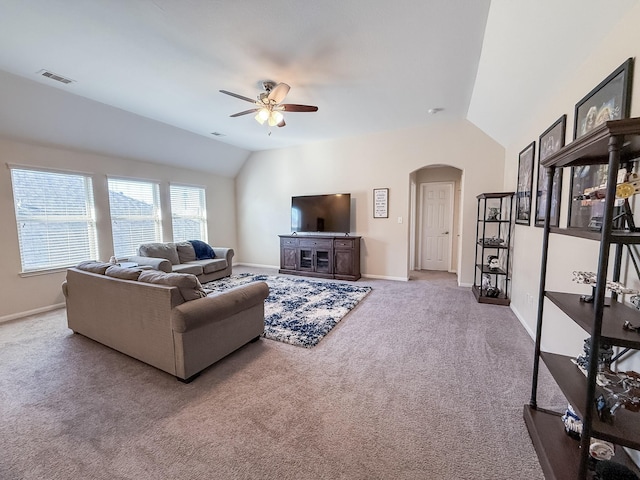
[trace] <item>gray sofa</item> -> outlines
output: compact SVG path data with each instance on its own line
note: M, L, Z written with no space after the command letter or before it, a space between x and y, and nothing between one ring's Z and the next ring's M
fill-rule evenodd
M69 268L62 288L66 299L68 327L74 331L186 381L190 381L202 370L252 340L257 340L264 331L264 301L270 292L265 282L252 283L207 296L197 278L192 274L165 273L150 269L127 268L100 262L84 262L75 268Z
M210 255L201 255L199 260L192 243L187 241L176 243L171 242L159 243L149 243L140 245L138 249L138 255L118 260L123 261L135 262L142 266L149 266L157 270L169 273L189 273L197 276L201 283L212 281L231 275L232 271L232 258L234 254L234 250L230 248L211 247L203 242L199 242L209 248Z

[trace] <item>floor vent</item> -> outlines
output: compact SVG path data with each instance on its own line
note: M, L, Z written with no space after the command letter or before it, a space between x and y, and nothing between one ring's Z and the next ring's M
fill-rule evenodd
M46 77L64 84L69 84L74 82L75 81L49 71L45 70L40 70L40 71L36 73L40 74Z

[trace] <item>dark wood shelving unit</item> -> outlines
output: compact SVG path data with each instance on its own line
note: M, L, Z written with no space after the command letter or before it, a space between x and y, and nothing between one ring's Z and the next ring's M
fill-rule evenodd
M477 196L478 201L477 218L474 280L472 291L479 303L502 305L510 305L509 293L510 287L510 252L513 217L513 202L514 192L501 192L499 193L484 193ZM485 262L489 254L498 256L501 266L497 268L492 268ZM483 276L488 276L490 280L491 287L496 287L500 290L498 295L489 295L489 289L484 287ZM494 219L489 213L491 208L498 209L499 218ZM501 238L503 243L498 243L487 241L490 237Z
M614 230L614 206L617 175L621 163L640 158L640 117L606 122L542 161L542 166L548 169L547 192L552 191L552 181L556 168L603 164L609 165L602 226L599 231L585 229L549 227L551 201L547 203L543 238L535 350L530 404L525 405L523 415L543 470L547 479L589 479L593 473L589 468L589 442L592 437L608 441L616 445L616 455L613 460L623 464L639 475L639 470L621 446L640 450L640 414L618 408L612 424L601 421L596 412L594 399L603 391L596 384L599 348L604 345L640 350L640 334L622 329L625 320L637 325L640 321L640 311L605 296L610 260L613 266L613 281L619 281L623 245L640 244L640 232L625 230ZM546 291L546 277L550 234L571 236L599 242L599 253L593 304L582 301L579 294ZM545 299L552 303L592 337L587 376L574 364L570 357L541 351ZM566 435L560 413L539 408L537 404L537 390L540 361L544 362L558 386L583 422L583 433L580 442ZM615 253L611 253L611 246L616 246Z
M355 281L361 278L360 265L360 250L361 236L353 236L303 235L292 234L290 235L280 235L280 266L279 273Z

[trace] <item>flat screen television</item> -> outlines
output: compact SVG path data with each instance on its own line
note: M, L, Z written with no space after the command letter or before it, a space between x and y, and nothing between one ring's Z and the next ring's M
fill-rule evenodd
M300 196L296 196L292 197L291 206L291 232L319 232L350 233L350 224L351 202L350 194L335 194Z

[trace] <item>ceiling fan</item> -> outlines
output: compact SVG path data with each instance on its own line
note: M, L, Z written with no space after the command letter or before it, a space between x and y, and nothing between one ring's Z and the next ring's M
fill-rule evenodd
M254 104L255 108L230 115L230 117L236 117L249 114L256 113L255 118L261 125L267 122L269 126L285 127L285 122L283 112L314 112L318 110L317 106L290 104L285 104L281 103L289 92L290 86L284 83L277 83L270 81L264 81L263 84L265 91L259 94L256 100L231 92L224 90L220 90L220 92Z

